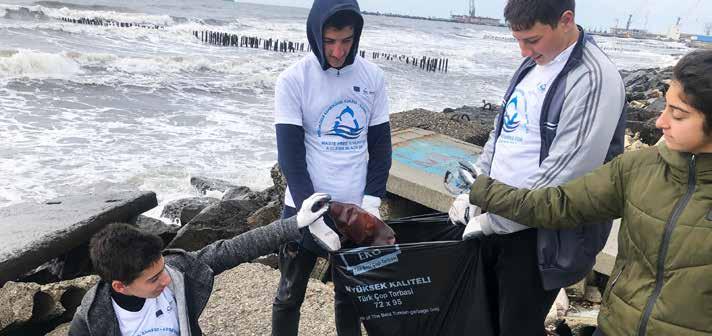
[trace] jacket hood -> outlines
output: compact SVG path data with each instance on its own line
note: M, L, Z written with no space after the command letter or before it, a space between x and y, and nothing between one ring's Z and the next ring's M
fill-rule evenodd
M363 26L363 18L361 14L359 6L356 0L315 0L311 8L307 21L307 37L312 51L318 59L323 70L327 70L330 66L327 61L324 53L323 42L323 28L324 24L331 16L340 11L353 11L357 16L357 22L354 28L354 37L353 44L345 62L344 66L352 65L357 54L359 42Z

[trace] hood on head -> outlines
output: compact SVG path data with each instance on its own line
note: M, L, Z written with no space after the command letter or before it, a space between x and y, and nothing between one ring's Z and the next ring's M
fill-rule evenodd
M353 44L344 64L344 66L352 65L357 54L359 42L363 26L363 18L356 0L315 0L310 11L307 22L307 33L308 41L313 52L319 61L323 70L327 70L330 66L327 61L324 53L323 42L323 28L324 24L331 16L340 11L352 11L357 15L358 19L354 31L354 37Z

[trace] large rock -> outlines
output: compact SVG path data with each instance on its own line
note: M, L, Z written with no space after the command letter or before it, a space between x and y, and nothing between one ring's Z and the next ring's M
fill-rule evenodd
M264 206L271 201L275 200L274 191L275 187L271 187L262 191L253 191L247 187L241 186L243 187L233 188L228 190L222 197L222 201L233 200L249 200L256 201L260 206Z
M656 116L661 113L661 111L665 108L666 104L666 100L664 96L661 96L656 98L645 108L649 113L653 113L655 117Z
M275 221L281 217L281 213L282 207L279 201L273 201L265 206L260 208L247 218L246 223L252 227L257 227L266 225L271 223Z
M669 87L669 83L672 77L672 68L667 68L663 69L641 69L633 71L620 71L626 86L626 98L628 103L626 109L627 117L628 121L627 126L633 133L639 133L641 141L648 145L652 145L656 143L662 134L655 126L655 122L659 114L665 108L665 99L664 95Z
M46 322L59 316L69 321L80 304L85 293L100 280L96 275L45 285L40 285L33 283L25 283L7 282L0 290L0 302L4 302L0 307L0 331L21 327L29 322L36 323Z
M247 217L259 208L259 202L250 200L229 200L218 203L207 208L180 229L173 241L168 246L172 248L179 248L191 251L197 250L217 240L229 238L254 228L255 227L247 224Z
M23 282L33 282L41 284L53 283L85 276L91 274L93 267L90 259L88 241L64 254L45 263L27 274L21 277Z
M62 255L88 241L93 234L112 222L126 222L157 205L155 192L118 192L110 194L93 194L63 197L43 203L24 203L0 209L0 281L0 285L16 278L52 259Z
M35 296L38 296L37 301L49 299L38 294L40 289L40 285L33 283L21 283L7 282L0 290L0 302L4 302L0 307L0 330L4 330L11 326L28 322L32 317L33 310L34 306Z
M230 200L234 200L232 199L239 200L250 199L254 193L251 189L245 186L239 186L237 187L232 187L226 191L222 198L223 201Z
M651 145L655 144L662 135L662 133L655 125L657 117L660 111L656 112L653 112L645 108L639 108L628 106L627 109L627 128L634 134L639 134L641 141L646 144Z
M94 275L79 278L41 286L41 291L51 297L54 303L52 314L64 314L65 317L71 318L76 310L80 305L85 293L99 281L99 277Z
M146 216L140 215L131 223L136 225L141 231L159 236L161 237L165 244L168 244L176 235L181 226L168 224L158 219L153 218Z
M190 182L193 187L200 193L205 194L209 191L213 191L224 192L232 188L239 187L231 182L219 179L203 177L195 176L196 177L191 177Z
M669 86L668 82L672 77L672 67L662 69L658 68L642 69L631 71L621 71L621 75L623 78L627 93L628 92L643 92L656 89L665 92Z
M172 201L165 205L160 216L166 218L176 223L185 224L187 223L204 209L212 205L217 204L220 200L216 198L208 197L194 197L190 198L185 198Z

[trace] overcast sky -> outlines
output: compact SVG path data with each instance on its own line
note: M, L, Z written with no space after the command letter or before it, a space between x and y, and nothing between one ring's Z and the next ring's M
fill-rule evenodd
M682 17L681 30L687 33L704 34L705 23L712 23L712 1L708 0L578 0L576 13L578 23L588 28L605 29L615 26L617 19L619 27L624 27L629 14L633 14L632 28L646 29L653 32L664 33L674 24L678 16ZM466 14L469 7L469 0L358 0L362 10L386 12L423 16L449 17L450 14ZM506 0L476 0L477 15L501 18ZM248 2L266 4L280 5L309 8L314 0L236 0L240 2Z

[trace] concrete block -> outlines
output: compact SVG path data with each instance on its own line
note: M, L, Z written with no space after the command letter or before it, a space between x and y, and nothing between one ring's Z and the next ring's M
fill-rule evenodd
M7 281L12 280L52 259L62 255L88 241L93 234L112 222L126 222L157 205L156 195L152 192L131 191L106 194L92 194L62 197L42 203L28 202L0 209L0 249L0 286Z
M389 192L436 210L447 212L454 198L443 186L443 179L448 167L461 160L475 162L481 152L481 148L477 146L440 134L416 128L411 128L392 132L398 136L397 140L393 141L393 161L387 186Z

